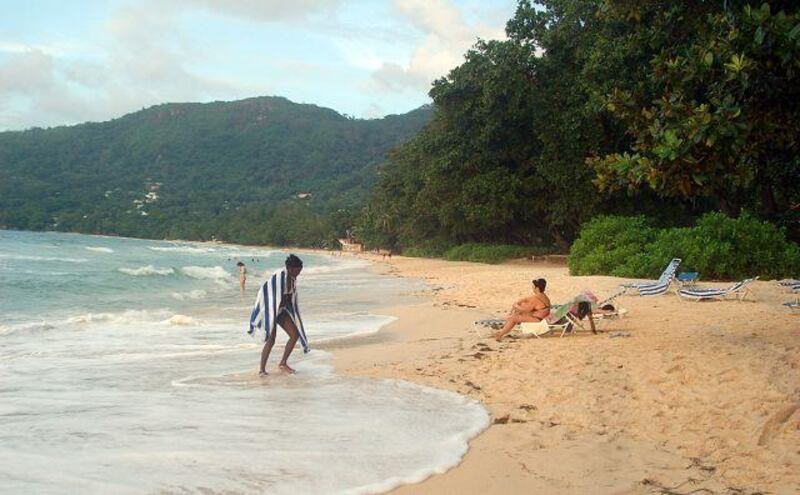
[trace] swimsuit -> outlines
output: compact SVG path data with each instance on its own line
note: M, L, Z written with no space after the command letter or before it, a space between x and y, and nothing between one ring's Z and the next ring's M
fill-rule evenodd
M550 305L546 305L545 307L533 310L531 313L531 315L537 318L542 319L546 318L549 315L551 307ZM539 301L543 302L541 298L537 297Z
M288 282L286 291L282 296L278 311L277 319L280 321L281 316L284 312L292 319L295 312L292 300L297 285L293 284L291 289L288 288Z

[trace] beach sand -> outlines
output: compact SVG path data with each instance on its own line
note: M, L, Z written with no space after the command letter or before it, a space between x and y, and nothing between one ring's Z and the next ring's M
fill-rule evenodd
M572 277L565 266L528 262L493 265L398 257L387 260L373 257L375 269L388 275L419 278L430 284L417 303L388 311L399 319L376 335L333 345L335 368L347 374L401 379L461 393L482 402L493 416L493 425L471 442L469 451L459 466L417 484L400 487L395 493L557 493L561 494L718 493L800 493L800 318L780 304L790 298L773 283L756 282L752 301L687 302L672 294L652 298L622 297L616 301L629 312L623 319L609 323L606 333L535 339L509 338L500 343L478 337L473 331L473 320L501 316L514 300L530 293L530 279L541 276L548 280L547 293L555 304L588 287L601 297L611 294L623 280L611 277ZM611 332L628 332L630 337L610 338Z

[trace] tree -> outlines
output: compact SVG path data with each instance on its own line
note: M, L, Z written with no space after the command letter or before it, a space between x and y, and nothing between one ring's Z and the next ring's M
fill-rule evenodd
M792 215L790 205L800 202L800 161L797 137L800 133L800 10L795 2L768 2L758 6L732 1L725 4L713 2L675 2L665 9L662 2L645 2L633 7L624 2L610 2L605 14L610 21L625 19L639 32L658 38L670 27L669 37L659 43L657 52L649 62L642 84L637 87L614 87L603 97L606 110L622 123L631 139L629 148L591 158L588 162L598 171L597 185L602 191L651 189L662 196L695 200L706 198L713 200L721 210L732 216L743 208L751 209L774 221L790 222Z

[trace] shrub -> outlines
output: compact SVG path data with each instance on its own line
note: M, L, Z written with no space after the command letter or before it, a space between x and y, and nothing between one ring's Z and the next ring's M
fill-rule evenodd
M693 228L669 229L661 232L651 249L651 256L665 259L680 257L684 260L681 268L687 271L699 271L704 278L717 279L740 279L757 275L769 279L798 275L800 271L800 248L795 244L787 240L785 230L770 223L759 220L748 214L743 214L738 218L731 218L715 211L702 216Z
M639 259L633 265L643 267L633 270L637 275L631 275L631 268L624 268L626 263L633 262L633 258L641 255L645 249L655 238L656 230L649 226L644 216L625 217L621 216L598 216L585 224L571 248L568 260L570 272L574 275L610 274L620 276L647 276L649 272L645 269L646 263Z
M456 261L469 261L495 264L503 262L509 259L527 257L536 254L544 254L549 251L545 248L511 245L498 245L478 243L467 243L450 248L444 255L447 260Z
M443 250L437 248L429 247L410 247L406 248L402 251L402 255L410 257L431 258L440 258L443 254Z
M746 214L734 219L715 212L700 217L694 227L682 228L654 229L648 225L643 217L598 217L587 223L572 248L569 258L570 272L577 275L604 274L627 277L656 278L672 257L682 258L681 271L698 271L705 279L738 279L758 275L768 279L800 275L800 248L786 238L785 230Z

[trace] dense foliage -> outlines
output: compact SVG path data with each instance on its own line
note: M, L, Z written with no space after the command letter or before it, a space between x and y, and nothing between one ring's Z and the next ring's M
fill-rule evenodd
M545 254L548 250L526 246L472 243L468 243L449 248L444 254L445 259L453 261L468 261L486 263L500 263L509 259L522 258Z
M0 133L0 228L39 230L47 229L156 238L215 239L251 243L320 245L350 227L376 177L376 172L388 149L415 134L430 118L431 110L426 107L407 114L375 120L353 120L331 110L272 97L205 104L163 104L107 122L64 127Z
M741 279L759 275L766 278L793 276L800 272L800 247L787 240L785 230L746 214L733 219L715 211L700 217L694 227L657 228L650 225L643 217L599 216L586 224L573 246L568 260L571 273L577 275L606 274L625 277L656 278L673 257L682 258L681 271L698 271L704 279Z
M775 220L787 220L791 204L800 202L800 157L797 139L800 128L800 5L796 2L774 1L751 5L742 1L727 1L724 6L714 2L677 2L664 9L663 2L640 2L626 13L640 19L634 32L659 33L664 39L637 88L615 87L603 97L607 110L624 125L633 142L621 152L590 160L598 172L598 184L603 189L648 187L666 196L686 198L711 197L722 211L733 215L744 206Z
M361 218L361 233L368 244L404 248L418 246L443 252L449 246L470 242L540 245L554 242L566 249L586 221L599 214L644 214L666 224L685 225L705 212L717 209L732 217L744 211L788 228L797 239L800 207L800 114L800 3L777 0L757 5L742 0L685 2L610 0L522 0L507 27L507 41L480 41L467 54L464 63L433 84L430 94L437 110L433 119L414 139L394 150Z

